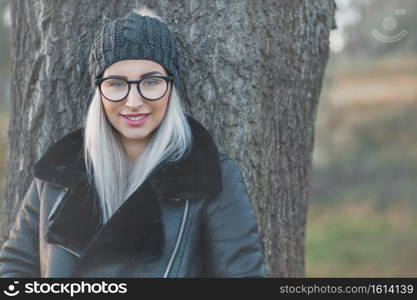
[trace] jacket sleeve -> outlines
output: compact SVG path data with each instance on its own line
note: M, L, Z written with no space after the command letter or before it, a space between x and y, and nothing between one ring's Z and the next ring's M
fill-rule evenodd
M207 206L204 228L203 248L206 274L207 277L266 277L266 268L263 261L263 252L258 237L258 230L256 216L251 200L248 195L242 174L238 165L229 157L224 154L221 157L221 164L223 183L223 189L219 196L215 199L209 199Z
M40 277L39 273L39 229L39 198L35 178L30 185L25 195L16 217L14 223L10 229L8 238L4 242L0 251L0 277L4 278L9 277L16 277L20 278L27 277Z

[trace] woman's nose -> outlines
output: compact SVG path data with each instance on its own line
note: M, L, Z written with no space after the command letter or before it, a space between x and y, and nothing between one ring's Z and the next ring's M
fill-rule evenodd
M128 95L127 96L127 100L125 104L126 105L130 107L135 107L143 105L144 101L141 96L137 88L137 85L135 84L131 84L131 87Z

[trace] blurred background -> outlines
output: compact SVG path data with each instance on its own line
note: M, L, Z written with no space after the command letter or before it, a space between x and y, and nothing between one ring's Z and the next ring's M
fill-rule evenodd
M332 31L330 37L331 53L326 70L316 123L311 198L307 223L306 260L306 276L355 277L402 277L417 276L417 81L417 0L337 0L336 18L338 29Z
M321 95L316 125L311 186L311 197L307 222L306 257L306 277L417 277L417 184L417 117L417 9L417 0L336 0L337 6L336 20L339 27L331 32L330 40L331 50ZM7 0L0 0L0 207L4 199L5 173L4 169L7 145L7 130L9 114L10 46L10 12Z

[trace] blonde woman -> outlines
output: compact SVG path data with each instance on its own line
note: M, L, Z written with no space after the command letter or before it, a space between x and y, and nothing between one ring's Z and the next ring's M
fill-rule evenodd
M90 104L83 126L68 134L52 145L35 165L35 177L26 194L14 224L0 251L0 277L265 277L266 273L254 210L238 165L224 153L219 153L210 133L197 121L185 113L181 104L183 90L180 75L181 61L175 38L165 23L156 16L133 11L106 24L98 31L91 49L89 68L95 93Z

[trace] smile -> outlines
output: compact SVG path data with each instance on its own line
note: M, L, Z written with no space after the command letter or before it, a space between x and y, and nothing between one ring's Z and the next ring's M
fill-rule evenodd
M122 114L122 117L127 124L131 126L139 126L145 123L149 116L149 113L148 115L136 116L128 116L130 117L124 116Z

